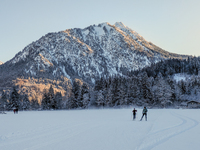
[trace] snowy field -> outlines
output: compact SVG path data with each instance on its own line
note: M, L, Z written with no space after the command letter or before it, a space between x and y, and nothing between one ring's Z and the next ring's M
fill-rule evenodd
M130 109L109 109L87 110L54 111L37 111L19 112L19 114L13 114L13 112L7 112L7 114L0 114L0 150L200 150L200 110L196 109L148 109L148 121L139 121L143 109L138 109L137 118L134 122L132 119L131 107Z

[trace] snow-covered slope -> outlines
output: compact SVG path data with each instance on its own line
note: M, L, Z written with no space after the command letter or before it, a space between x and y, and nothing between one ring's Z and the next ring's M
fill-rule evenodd
M0 61L0 65L2 65L4 63Z
M173 75L173 79L177 82L181 81L181 80L185 81L186 79L190 79L191 77L191 75L184 74L182 73L183 74L178 73L180 74L175 74Z
M8 112L4 115L0 114L1 119L0 138L0 150L56 150L54 149L63 150L121 150L199 150L199 142L200 136L199 132L200 128L199 121L200 123L199 110L197 109L173 109L148 109L148 121L139 121L142 114L142 109L137 109L138 111L136 120L132 122L132 109L113 109L109 110L105 109L99 109L97 110L84 110L62 111L27 111L19 112L19 114L13 114L13 112Z
M55 33L50 33L44 36L35 42L31 43L20 52L11 60L7 64L12 65L23 64L23 75L36 76L40 75L54 78L62 75L71 80L75 77L79 77L94 83L96 78L119 74L123 74L127 71L136 70L157 62L164 59L175 58L185 58L186 56L174 54L167 52L147 41L141 36L138 33L127 27L122 22L118 22L113 25L105 23L90 26L83 29L77 28L67 30Z

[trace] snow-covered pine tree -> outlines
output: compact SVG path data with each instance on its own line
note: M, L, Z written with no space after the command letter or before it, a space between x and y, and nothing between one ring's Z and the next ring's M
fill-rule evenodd
M43 93L44 93L41 104L42 109L45 110L50 110L51 108L51 102L48 92L47 93L46 88Z
M118 78L115 76L112 83L112 94L113 92L112 104L111 102L112 106L116 106L120 105L120 97L121 99L119 84L120 86L119 82L120 83Z
M20 102L19 98L20 96L17 91L15 87L14 86L10 96L8 105L8 109L10 110L15 108L19 108L20 106Z
M154 96L154 105L155 105L159 106L161 103L161 107L166 107L166 105L172 104L171 99L172 95L172 91L170 85L168 84L167 83L163 78L161 74L162 73L159 73L155 80L152 91L153 91L154 95L153 98Z
M172 94L170 99L172 102L173 104L176 100L176 95L175 91L176 87L175 86L175 82L170 78L172 77L168 76L167 79L166 83L167 81L167 85L168 83L171 89Z
M87 84L85 83L84 82L81 88L81 91L80 96L81 94L80 98L81 97L82 108L87 108L89 104L90 100L89 88Z
M94 91L98 91L103 89L103 82L104 84L103 80L105 79L101 78L99 79L101 80L96 80L95 83Z
M151 101L152 99L151 87L151 83L147 75L146 71L142 72L142 73L138 75L138 77L140 81L141 96L142 99L143 97L144 101Z
M100 107L105 105L104 100L103 91L101 90L97 92L96 99L97 106Z
M55 109L61 109L62 107L62 96L61 92L57 92L55 95L55 105L54 103Z
M40 106L37 99L32 99L30 105L31 103L31 109L34 110L40 109L39 108Z
M94 91L95 101L95 105L99 106L97 107L104 106L105 105L105 101L104 96L106 94L105 91L105 80L102 78L99 79L101 80L96 80L95 83Z
M48 109L56 109L57 102L55 98L54 90L52 84L49 89L48 93L47 93L50 100L50 107L49 105L50 108Z
M107 94L105 96L105 106L107 107L112 106L113 96L114 98L112 91L112 86L110 85L107 89Z
M182 79L179 83L180 88L183 95L186 93L186 86L184 81Z
M83 108L88 108L90 103L90 93L87 93L83 94Z
M130 90L129 95L129 100L131 104L135 105L139 102L140 92L139 82L141 82L135 77L133 77L133 79L132 77L130 81L129 79L129 92Z
M2 93L0 101L0 108L2 112L3 114L5 110L7 105L7 95L3 90Z
M75 98L73 91L71 95L67 100L66 105L67 110L68 109L73 109L78 108L77 101Z
M31 107L31 105L27 95L25 94L22 98L21 106L22 110L29 110Z
M70 102L71 100L70 104L71 106L71 103L73 108L82 107L82 102L81 104L80 99L81 87L80 83L75 80L73 81L72 94L73 92L72 96L74 97L71 97ZM72 102L73 99L74 102Z
M128 104L127 95L127 91L126 80L123 78L121 78L119 82L120 82L119 85L119 90L120 102L120 106L124 106Z

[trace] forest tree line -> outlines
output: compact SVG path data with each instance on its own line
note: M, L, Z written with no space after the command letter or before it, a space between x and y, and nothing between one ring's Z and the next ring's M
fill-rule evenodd
M86 83L80 84L79 82L73 81L72 88L68 93L70 93L66 96L62 96L60 92L55 93L52 86L48 89L43 92L43 97L41 103L36 100L29 100L27 95L20 95L14 86L13 89L10 93L3 92L0 99L0 103L1 109L10 110L17 107L20 110L35 110L40 109L44 110L75 109L84 109L90 107L119 107L132 105L139 106L164 107L172 107L181 106L183 102L193 100L199 101L200 91L200 58L194 57L192 58L190 57L186 60L171 59L154 64L141 70L127 72L127 74L122 76L118 75L111 76L106 78L102 77L96 81L94 86L90 86ZM172 77L176 74L182 74L188 76L183 80L177 81Z

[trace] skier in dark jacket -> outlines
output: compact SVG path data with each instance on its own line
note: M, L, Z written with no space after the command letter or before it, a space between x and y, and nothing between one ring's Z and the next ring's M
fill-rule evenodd
M146 107L144 107L142 114L143 112L143 114L140 120L141 122L145 114L145 118L147 122L147 111L148 111Z
M136 111L135 107L133 111L132 110L133 114L133 120L135 120L136 116L137 109Z

